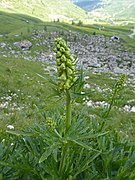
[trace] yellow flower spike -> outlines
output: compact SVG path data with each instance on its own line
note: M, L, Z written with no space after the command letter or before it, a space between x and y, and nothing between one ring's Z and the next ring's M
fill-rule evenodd
M62 38L57 38L55 41L55 48L57 49L56 54L56 60L58 76L58 82L59 88L60 90L65 92L66 98L66 110L65 125L66 129L64 130L68 131L68 130L71 126L72 116L71 95L70 88L75 80L75 69L74 60L70 53L70 51L65 42ZM67 150L68 152L67 140L66 143L63 145L62 150L60 163L59 170L59 174L61 174L64 168L64 166L66 155L65 157ZM72 176L69 176L69 179L72 179ZM60 45L60 49L59 47L58 45ZM60 61L58 60L59 58L60 60ZM52 124L51 125L52 127Z
M74 61L72 55L71 57L70 51L65 42L62 38L58 38L55 40L55 44L56 60L57 68L59 80L59 88L64 91L64 90L68 90L70 87L72 82L74 81L75 77L75 66L73 62Z
M123 73L117 82L116 81L115 88L117 92L119 92L123 86L126 78L126 75L124 74Z

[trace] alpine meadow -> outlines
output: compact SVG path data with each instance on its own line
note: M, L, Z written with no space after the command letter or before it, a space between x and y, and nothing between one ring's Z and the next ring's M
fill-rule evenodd
M0 180L135 180L135 69L135 4L134 0L69 0L1 0L0 3Z

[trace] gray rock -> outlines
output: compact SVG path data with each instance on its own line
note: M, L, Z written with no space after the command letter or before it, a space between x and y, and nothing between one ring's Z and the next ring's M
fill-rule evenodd
M6 43L2 42L0 44L1 49L2 48L6 47Z
M28 49L32 46L32 42L31 42L27 40L22 40L18 42L13 43L15 44L14 45L22 49Z

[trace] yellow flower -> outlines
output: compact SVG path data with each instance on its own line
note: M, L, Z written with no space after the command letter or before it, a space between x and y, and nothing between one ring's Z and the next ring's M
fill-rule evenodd
M70 55L70 51L65 42L62 38L59 38L55 39L55 47L56 59L57 69L59 80L59 86L60 90L66 90L70 88L72 82L74 81L75 77L75 69L74 60L71 54Z

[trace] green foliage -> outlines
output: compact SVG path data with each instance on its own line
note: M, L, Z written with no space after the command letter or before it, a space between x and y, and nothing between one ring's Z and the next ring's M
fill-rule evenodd
M107 178L112 179L125 179L130 176L134 172L135 162L134 151L135 153L135 146L131 146L125 141L121 140L115 132L111 133L107 132L100 132L100 125L97 125L95 121L91 121L86 117L83 116L83 119L78 120L75 115L71 128L62 136L64 129L60 134L59 132L62 121L58 121L60 117L57 117L57 125L54 131L50 130L46 124L36 124L30 128L25 130L21 133L17 133L9 131L8 134L2 136L6 139L1 143L0 150L0 155L1 159L0 164L0 170L2 175L4 179L33 179L66 179L70 177L73 179L81 179L79 178L88 179L103 179ZM65 164L61 175L59 171L60 155L62 147L68 145L68 151L66 154Z
M85 82L83 68L81 68L76 74L78 79L71 85L70 89L66 89L63 99L66 100L66 104L62 111L45 111L41 108L37 106L39 102L35 105L42 120L40 123L35 122L32 126L25 128L20 133L13 130L8 131L0 130L0 178L6 180L10 179L13 180L18 179L39 180L43 179L58 180L78 180L82 179L91 180L105 179L116 180L125 179L129 178L129 180L134 178L135 170L135 145L121 138L116 130L109 130L107 123L110 111L117 95L123 88L125 79L125 75L122 75L116 83L114 89L109 108L107 112L107 116L99 116L96 118L90 118L90 114L85 112L82 103L81 105L81 109L77 111L77 108L74 107L74 103L78 98L80 99L91 94L86 93L82 93L84 82ZM51 80L49 84L54 83L50 87L54 88L55 97L59 95L59 99L62 95L58 90L56 79ZM57 48L61 50L57 56L63 56L60 54L66 51L62 49L64 43L60 38L60 42L56 44ZM6 70L8 78L14 71L14 68L8 68ZM47 84L47 76L46 78L37 72L38 76L42 77ZM29 87L33 86L35 90L34 82L28 82ZM35 70L35 66L30 66L31 73ZM19 87L24 86L23 82L19 82ZM44 90L37 95L40 97L42 93L44 95ZM1 66L2 71L5 71L5 65L3 69ZM11 82L6 83L11 87ZM65 64L65 70L69 65ZM65 62L65 58L61 59ZM49 92L49 88L45 89ZM38 64L36 62L36 69ZM33 79L36 80L37 76ZM72 111L73 107L75 111ZM23 73L23 69L21 69Z
M5 8L3 7L4 5L0 7L0 10L6 12L14 13L19 14L26 14L40 19L44 21L50 21L56 18L56 20L59 19L66 20L64 21L70 20L70 18L76 18L74 19L81 18L88 18L88 16L86 15L84 10L78 7L76 9L76 6L70 2L66 0L51 0L53 1L48 0L44 1L40 0L38 0L38 4L36 0L31 0L30 2L22 1L24 0L14 1L8 0L7 3L9 3L8 8ZM4 6L8 5L4 2L2 3L7 5ZM58 15L58 17L55 16ZM50 8L51 6L51 10ZM68 19L69 17L69 20Z

